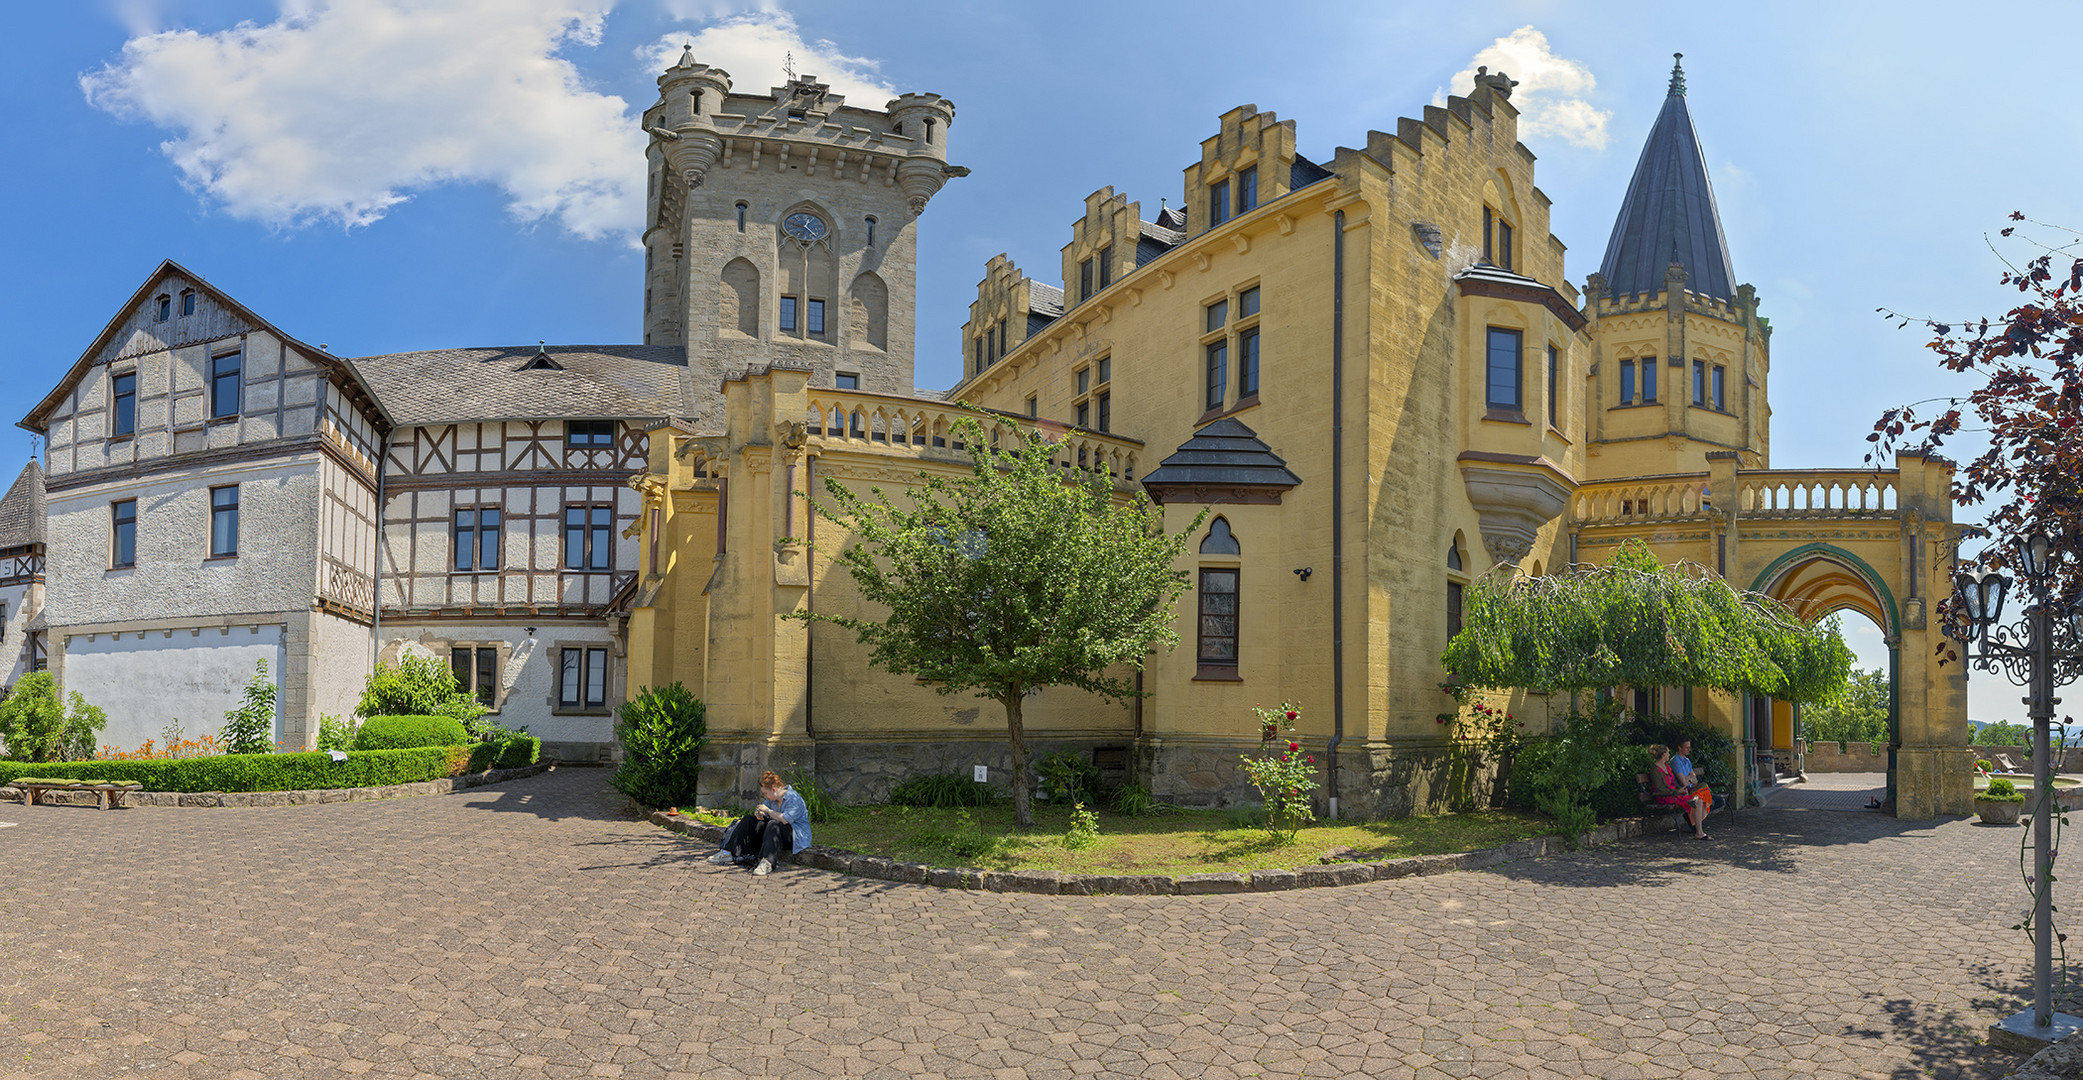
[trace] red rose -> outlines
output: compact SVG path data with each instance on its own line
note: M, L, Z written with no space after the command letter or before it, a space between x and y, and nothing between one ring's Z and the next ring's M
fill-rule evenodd
M1307 757L1307 763L1313 764L1314 760L1313 756Z
M1298 711L1290 709L1286 713L1286 718L1289 720L1294 720L1298 718Z

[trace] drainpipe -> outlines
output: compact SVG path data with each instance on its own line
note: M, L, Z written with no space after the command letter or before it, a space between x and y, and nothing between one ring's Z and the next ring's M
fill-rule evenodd
M1342 493L1342 422L1343 297L1345 213L1341 210L1334 212L1333 265L1333 305L1331 327L1331 389L1333 418L1331 428L1331 504L1333 663L1333 708L1334 734L1326 749L1329 817L1335 821L1339 815L1339 751L1344 735L1344 697Z
M816 510L808 502L815 497L816 487L815 454L805 454L806 538L803 550L807 586L805 612L815 616L815 572L814 563ZM805 665L805 736L815 739L814 711L815 691L815 650L814 643L816 622L814 618L805 623L806 644ZM813 746L810 773L815 776L815 752ZM792 505L795 495L791 491L788 496Z

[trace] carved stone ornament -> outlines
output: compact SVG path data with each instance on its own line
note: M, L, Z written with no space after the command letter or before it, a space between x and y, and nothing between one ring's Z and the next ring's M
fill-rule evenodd
M1494 564L1515 566L1529 555L1532 547L1531 538L1515 533L1496 533L1485 531L1482 535L1482 543Z
M776 437L779 444L788 451L800 450L807 442L808 434L807 422L802 421L785 421L776 424Z
M1463 462L1461 470L1468 497L1479 515L1479 525L1485 548L1496 563L1515 564L1527 555L1541 528L1559 516L1567 506L1572 488L1550 469L1536 466L1514 467Z

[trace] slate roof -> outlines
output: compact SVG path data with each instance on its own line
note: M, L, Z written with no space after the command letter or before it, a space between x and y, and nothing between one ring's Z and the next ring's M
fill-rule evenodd
M1297 190L1330 177L1334 174L1329 170L1297 154L1293 161L1290 174L1290 191Z
M1669 91L1634 172L1600 268L1609 296L1657 293L1664 289L1667 266L1674 261L1685 265L1688 290L1724 300L1734 299L1734 275L1699 141L1687 108L1682 68L1675 65Z
M1301 478L1288 469L1285 462L1247 426L1234 418L1224 417L1198 430L1156 469L1143 478L1143 485L1240 486L1288 489L1301 483Z
M528 346L434 350L354 358L348 363L373 392L396 425L415 425L485 420L573 418L657 418L692 415L695 397L683 349L676 346L610 345ZM535 362L540 350L555 367Z
M45 544L46 499L43 473L37 461L31 459L0 501L0 550Z
M1053 318L1061 316L1066 311L1064 290L1058 286L1050 285L1037 281L1030 281L1030 308L1032 312Z
M1184 242L1187 236L1183 230L1147 221L1140 221L1136 250L1136 266L1139 268ZM1169 208L1160 212L1160 219L1170 219Z

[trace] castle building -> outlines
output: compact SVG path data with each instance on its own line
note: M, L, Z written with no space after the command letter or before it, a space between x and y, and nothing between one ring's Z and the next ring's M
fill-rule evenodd
M1475 578L1600 562L1628 538L1784 600L1808 618L1849 607L1872 616L1891 643L1901 701L1890 765L1897 812L1918 817L1966 809L1964 692L1958 672L1935 667L1924 599L1946 587L1952 535L1945 463L1905 458L1894 472L1770 469L1766 394L1770 336L1753 288L1737 284L1678 70L1624 200L1599 273L1575 289L1502 74L1481 73L1471 91L1317 161L1299 153L1295 125L1248 105L1228 111L1184 167L1179 202L1153 215L1109 187L1086 196L1050 280L1032 279L1003 254L990 260L960 336L964 377L939 397L825 383L815 361L752 366L726 379L722 433L655 431L643 489L644 579L631 612L630 681L700 686L713 740L703 783L741 792L769 765L812 772L844 801L878 800L902 777L1007 764L998 707L874 670L849 633L791 616L807 611L872 617L833 558L852 539L813 514L807 496L833 481L865 493L968 470L951 426L971 406L1050 432L1062 467L1102 470L1122 496L1147 492L1173 530L1209 513L1180 568L1195 585L1176 616L1181 646L1142 665L1142 700L1114 706L1069 689L1045 690L1024 706L1030 747L1083 751L1171 801L1209 806L1252 796L1235 763L1259 743L1252 705L1291 700L1304 706L1303 738L1323 761L1327 811L1361 817L1441 810L1455 797L1440 656ZM1792 705L1683 688L1623 688L1637 709L1692 714L1733 733L1741 767L1760 786L1799 766ZM1518 692L1495 696L1538 729L1568 703Z
M721 373L774 362L813 370L824 385L911 392L917 215L955 169L944 160L954 106L936 95L909 94L878 110L849 106L810 76L760 95L732 94L728 75L685 58L659 78L660 98L641 118L651 135L643 344L463 347L344 359L285 332L193 272L167 261L146 280L20 426L45 438L46 467L29 466L0 505L0 594L19 672L43 666L110 715L102 742L129 750L179 724L189 737L215 731L261 662L279 688L278 743L310 747L323 717L352 713L371 664L418 648L445 662L501 724L541 735L548 753L586 761L611 755L613 708L628 694L626 621L639 576L638 493L627 483L646 467L647 430L721 430Z
M1883 628L1897 686L1890 801L1906 817L1967 809L1963 676L1937 666L1926 606L1951 572L1950 465L1906 457L1895 470L1774 470L1769 459L1769 329L1754 288L1738 282L1677 68L1596 272L1575 288L1503 74L1319 158L1300 153L1295 123L1247 104L1226 112L1184 164L1178 202L1153 213L1110 187L1085 196L1048 281L991 258L958 338L963 376L944 394L914 388L917 222L946 179L953 104L926 93L860 109L808 76L750 95L688 53L662 74L650 108L642 344L441 349L347 360L293 338L176 264L161 266L22 425L48 439L48 460L0 504L0 559L18 559L0 594L26 635L16 670L42 662L111 713L110 742L131 746L176 715L209 727L261 659L281 674L281 741L308 746L322 714L348 712L371 661L422 648L445 660L507 727L527 727L567 759L612 754L612 707L635 689L681 681L709 706L705 787L744 794L768 766L813 774L844 801L880 800L904 777L1007 764L998 706L877 670L851 635L804 612L874 617L834 558L852 540L811 508L827 483L893 490L970 469L954 425L980 408L1049 433L1061 468L1100 471L1123 499L1145 492L1175 530L1207 513L1179 568L1194 586L1176 613L1180 644L1135 672L1145 696L1124 706L1050 688L1024 706L1030 747L1077 752L1169 801L1212 806L1251 796L1236 759L1259 745L1252 705L1296 701L1332 815L1364 818L1444 809L1456 790L1440 657L1476 579L1602 562L1630 538L1816 616L1851 607ZM1739 767L1758 786L1801 764L1793 705L1684 688L1623 688L1635 709L1692 714L1733 734ZM1539 728L1569 703L1503 691L1492 697ZM41 490L45 526L12 526Z

